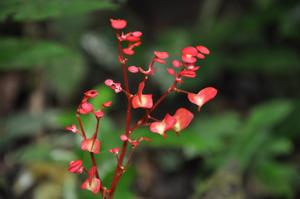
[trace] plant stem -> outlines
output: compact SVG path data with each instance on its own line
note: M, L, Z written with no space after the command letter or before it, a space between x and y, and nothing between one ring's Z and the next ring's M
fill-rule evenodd
M125 141L124 141L118 161L117 166L115 170L113 179L110 188L110 190L108 198L113 198L113 196L116 186L118 183L123 173L123 164L124 158L126 154L128 142L128 140L127 140ZM126 95L127 99L127 108L126 112L125 129L125 134L129 139L130 134L131 112L131 101L132 97L130 95ZM124 84L126 93L130 93L129 85L128 81L127 68L126 63L122 63L122 67L123 79ZM118 48L120 59L123 60L124 56L122 50L122 46L120 40L118 39ZM117 39L118 38L119 32L119 30L116 35L117 35Z

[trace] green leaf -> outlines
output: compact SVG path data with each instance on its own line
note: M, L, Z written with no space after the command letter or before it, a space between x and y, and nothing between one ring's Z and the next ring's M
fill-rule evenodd
M31 114L27 112L24 112L16 113L12 116L11 117L7 117L4 121L3 128L4 131L0 140L0 148L8 146L11 142L18 138L34 135L35 134L45 126L49 126L54 127L58 125L57 120L56 120L58 116L58 112L54 111L45 111L45 112L38 114Z
M294 188L298 185L297 181L299 181L299 177L296 170L293 166L285 164L280 164L273 161L269 162L265 162L257 166L257 175L258 179L262 182L264 186L263 187L266 191L272 194L279 196L284 196L288 198L292 198Z
M93 11L101 9L111 9L116 7L111 1L105 0L71 0L73 1L67 0L49 0L51 1L43 0L25 0L27 1L19 0L2 0L0 4L0 21L2 21L8 16L12 16L13 19L17 21L40 20L44 20L50 18L55 18L59 17L70 16L87 13Z
M58 97L63 97L69 95L78 84L81 80L85 72L84 63L82 58L80 54L76 51L68 47L55 42L47 41L41 41L26 39L6 38L2 38L0 41L0 70L25 69L27 70L35 68L43 68L46 72L46 77L49 81L53 89L58 92Z
M7 38L0 38L0 70L17 69L28 69L32 67L51 67L65 61L64 64L68 64L72 65L73 60L79 61L76 57L80 56L76 52L72 50L67 47L55 42L45 41L40 41L27 39Z

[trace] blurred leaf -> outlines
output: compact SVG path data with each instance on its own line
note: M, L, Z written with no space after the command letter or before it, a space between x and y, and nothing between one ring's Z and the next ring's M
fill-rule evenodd
M283 196L283 195L288 198L292 198L293 194L293 191L296 186L296 181L300 179L295 168L292 166L284 164L280 164L273 161L274 162L265 162L258 167L257 174L260 181L264 184L263 188L266 189L267 192L272 193L278 196Z
M185 150L185 152L191 156L202 154L203 155L209 155L214 152L219 151L223 151L227 147L224 141L230 135L235 133L240 124L238 115L232 112L225 112L217 115L211 116L207 116L204 118L195 119L192 123L190 127L182 132L179 137L172 132L167 133L167 139L164 140L161 136L152 133L147 129L140 129L133 135L143 136L151 138L153 141L146 144L148 145L158 147L179 147Z
M56 111L49 111L51 110L38 114L31 114L27 112L25 112L17 113L12 116L5 119L3 127L4 132L2 133L2 137L0 140L0 144L1 148L6 146L10 144L15 139L26 136L35 134L44 127L49 126L54 127L58 125L57 120L58 112Z
M29 69L33 67L46 67L44 68L50 67L59 63L59 61L65 60L67 57L70 61L77 57L78 55L70 49L60 44L55 42L45 41L39 41L28 39L6 38L1 38L0 43L0 70L19 69ZM67 63L72 65L72 62Z
M47 71L46 75L50 83L54 90L58 92L58 97L63 97L69 95L78 84L81 80L84 75L84 63L82 58L80 54L72 49L60 44L55 42L45 41L39 41L27 39L6 38L2 38L0 41L0 70L25 69L42 68Z
M116 7L111 1L105 0L72 0L73 1L67 0L62 1L60 0L53 0L49 1L45 0L25 0L27 1L19 0L2 0L0 3L0 21L4 20L8 16L12 15L13 19L17 21L40 20L44 20L50 18L54 18L59 17L76 15L85 13L101 9L111 9Z
M226 56L225 60L224 60L227 65L234 69L238 71L254 71L266 73L283 74L281 73L287 74L296 72L300 71L299 65L300 63L300 58L296 52L283 47L281 49L277 49L273 47L272 49L265 49L255 46L251 50L251 46L249 46L250 51L243 51L240 53L235 54L235 56Z
M262 104L254 108L251 112L244 126L240 130L240 136L236 137L233 145L231 148L231 154L235 157L234 159L238 158L241 162L242 168L245 168L251 160L253 156L269 138L270 130L275 127L276 124L282 120L289 114L293 107L291 102L286 100L279 100L275 101L272 101L268 103Z

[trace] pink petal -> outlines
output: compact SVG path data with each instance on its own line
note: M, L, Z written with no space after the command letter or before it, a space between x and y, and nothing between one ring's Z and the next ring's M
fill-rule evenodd
M165 59L169 57L169 53L168 52L164 52L154 51L155 56L160 59Z
M204 46L199 45L195 47L197 48L197 50L201 53L206 55L210 54L210 52L208 48Z
M101 182L98 178L94 177L95 178L85 180L81 186L81 189L85 189L90 191L94 194L97 194L100 190L101 186Z
M84 103L81 103L77 110L80 114L87 114L93 111L93 107L92 104L91 104L87 102L82 102Z
M188 70L184 70L179 73L179 74L184 77L193 78L197 77L196 76L196 75L195 71Z
M176 119L176 123L173 128L175 132L179 132L186 128L189 125L193 118L193 113L192 113L188 110L184 108L178 108L176 112L173 117Z
M69 166L68 171L72 173L82 174L81 173L83 172L84 168L82 165L82 160L78 160L74 161L71 161L69 164Z
M124 48L123 51L124 54L129 55L133 55L135 52L131 49L133 48Z
M139 71L138 67L134 66L129 66L128 69L129 72L134 73L138 73Z
M172 60L174 61L172 63L174 67L178 68L182 65L180 61L176 60Z
M93 153L98 154L100 149L100 141L98 139L90 138L91 139L86 139L81 142L81 149L85 151L88 151Z
M195 47L189 46L182 49L182 54L185 55L189 55L196 56L198 53L197 49Z
M127 24L127 21L122 19L110 19L111 25L113 28L119 30L125 28Z
M93 98L97 96L98 94L99 93L95 90L89 90L85 92L84 95L89 98Z
M166 114L166 115L162 121L160 122L154 122L150 124L150 131L154 133L157 133L163 136L164 136L165 139L166 135L166 131L167 131L173 128L173 127L176 123L176 119L170 115L168 114Z
M198 111L200 111L200 108L206 103L211 100L216 96L217 92L218 91L214 88L212 87L208 87L201 90L196 94L192 93L188 93L188 97L189 101L197 105L198 107Z
M110 107L112 105L112 101L108 101L104 103L101 105L104 107Z
M136 95L132 98L132 105L134 109L141 108L145 108L147 109L152 108L153 105L152 94L143 94L139 97L140 96Z

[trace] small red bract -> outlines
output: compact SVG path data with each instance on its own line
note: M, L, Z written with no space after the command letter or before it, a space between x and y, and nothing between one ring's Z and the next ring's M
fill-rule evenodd
M71 161L69 164L69 166L68 171L72 173L82 174L81 173L83 172L84 168L82 165L82 160L74 160L76 161Z
M164 52L154 51L155 56L160 59L165 59L169 57L169 53L168 52Z
M120 30L125 28L127 25L127 21L122 19L110 19L111 25L114 29Z
M199 45L195 47L197 48L197 50L201 53L207 55L211 54L210 53L209 49L208 48L204 46Z
M78 133L78 131L76 125L73 124L72 126L66 126L65 129L72 132L73 133Z

